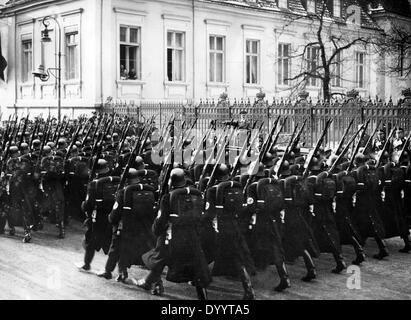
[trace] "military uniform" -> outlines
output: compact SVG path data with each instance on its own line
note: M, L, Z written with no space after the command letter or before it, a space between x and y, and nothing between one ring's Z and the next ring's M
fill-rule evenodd
M153 231L157 238L157 243L155 248L143 256L143 260L145 264L151 271L147 278L139 281L138 286L147 290L151 289L153 285L159 286L161 279L161 273L165 266L169 266L166 278L169 282L182 283L192 282L196 288L199 299L207 299L207 295L205 290L211 282L211 277L206 259L203 251L201 247L200 232L200 228L201 217L204 205L201 193L196 189L192 187L186 187L183 170L179 169L174 169L171 173L171 183L173 189L161 199L159 215L155 220L153 226ZM154 291L152 293L162 293Z
M95 252L102 249L105 254L108 254L112 236L112 227L108 220L108 216L112 209L115 202L115 192L121 179L116 176L107 176L109 170L108 169L107 162L103 160L98 160L98 173L97 178L89 183L87 191L87 196L82 205L82 209L87 217L85 223L87 229L84 241L85 253L83 269L87 271L90 270L90 265L94 257Z
M127 273L127 269L134 265L143 265L142 255L154 248L155 243L155 239L151 229L156 214L155 199L155 190L152 186L145 184L140 184L137 170L130 168L129 178L134 180L118 193L115 203L109 217L109 221L113 226L113 234L109 254L104 273L99 275L107 279L111 278L111 274L114 270L117 262L120 275L118 279L123 281L128 277Z

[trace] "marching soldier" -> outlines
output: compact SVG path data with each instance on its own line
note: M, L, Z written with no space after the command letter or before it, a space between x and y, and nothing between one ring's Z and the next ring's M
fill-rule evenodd
M281 226L283 218L282 214L284 206L283 188L278 180L266 177L263 163L261 163L254 183L249 186L247 192L247 210L248 208L246 239L257 268L263 270L269 265L275 264L280 280L280 284L274 289L278 292L285 290L291 286L287 269L285 265L285 255L282 241Z
M84 263L80 268L81 270L88 271L91 269L91 263L94 257L96 251L100 251L102 249L105 254L108 254L112 235L111 225L108 220L108 216L112 209L115 202L115 192L120 180L118 176L113 177L109 176L109 170L107 162L101 158L97 163L96 174L97 174L96 179L90 182L88 187L86 200L82 203L82 211L86 214L87 218L84 224L86 225L87 229L85 236L84 243L85 250Z
M153 224L153 231L157 238L157 246L142 257L145 264L150 270L149 275L144 279L137 280L137 286L146 290L151 290L153 294L162 294L164 290L161 279L161 275L164 268L168 265L167 280L176 283L184 283L191 282L196 288L199 300L207 300L207 293L206 289L211 282L211 278L203 250L202 251L199 229L204 205L201 193L193 187L188 187L184 175L184 171L180 169L174 169L170 175L170 192L161 199L160 210L158 215Z
M107 262L103 273L99 274L99 276L110 280L116 265L118 262L119 276L116 281L124 282L128 277L127 269L134 265L143 265L141 256L155 247L155 238L151 231L151 227L154 221L155 215L155 188L147 184L143 184L142 178L146 172L140 172L133 168L131 168L128 173L126 187L120 191L116 198L116 202L109 216L109 221L113 226L113 235Z
M207 202L204 220L212 224L217 234L215 261L212 276L230 276L239 277L242 283L244 290L243 300L255 300L255 294L252 285L250 275L255 275L255 268L250 251L241 231L239 223L240 216L243 212L243 186L238 182L230 180L228 167L224 163L217 166L216 178L217 184L212 187L207 191L206 198Z
M330 177L326 171L321 171L319 160L314 158L311 170L311 176L307 179L312 181L313 187L313 211L314 215L313 222L313 230L322 253L332 253L336 263L336 268L331 271L334 273L339 274L347 267L342 256L342 251L338 229L334 217L333 202L336 191L336 185L334 180Z
M58 237L61 239L65 238L65 219L64 209L65 205L64 192L64 160L61 153L61 155L51 155L51 150L46 147L45 146L44 151L45 156L41 159L41 172L42 176L40 185L45 197L46 206L48 209L50 220L55 223L57 228L59 229L59 233Z
M355 164L356 168L353 171L356 182L356 192L354 197L355 215L356 224L358 225L361 236L365 241L368 237L374 237L379 249L379 253L372 256L376 259L381 260L389 255L383 240L385 237L385 229L380 215L381 205L381 192L378 175L375 167L371 165L366 165L365 163L366 157L362 154L358 154L355 158Z
M292 175L288 161L285 161L279 171L279 175L280 179L284 179L285 221L284 219L284 246L287 260L292 261L298 257L302 256L308 273L301 280L305 282L309 282L313 280L317 277L315 265L313 259L319 257L320 253L317 243L312 230L307 220L309 213L310 197L309 190L306 183L301 176Z

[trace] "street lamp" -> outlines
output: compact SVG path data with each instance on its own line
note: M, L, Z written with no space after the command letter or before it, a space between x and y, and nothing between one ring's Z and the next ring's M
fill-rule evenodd
M62 56L61 49L61 28L59 23L54 17L50 16L44 17L42 22L45 28L41 33L41 42L45 43L49 43L52 41L49 35L49 30L48 28L50 24L49 18L50 19L54 20L58 28L59 37L58 58L58 64L57 68L49 68L45 69L44 65L39 65L37 69L32 72L33 76L38 78L44 82L48 81L52 74L57 80L58 90L57 94L58 96L58 120L60 123L61 117L61 60ZM52 70L57 71L57 75L50 72Z

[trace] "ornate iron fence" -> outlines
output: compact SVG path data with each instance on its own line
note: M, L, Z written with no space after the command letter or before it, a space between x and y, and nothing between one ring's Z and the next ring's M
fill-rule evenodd
M291 134L297 124L302 124L307 118L307 126L302 139L307 147L312 146L318 139L325 125L327 119L331 117L333 121L327 136L328 145L334 147L343 135L350 122L354 117L354 125L349 133L353 134L361 124L370 118L369 133L373 131L376 126L385 127L387 131L394 127L401 127L407 130L411 130L411 89L403 92L405 99L401 100L395 105L391 100L388 104L380 101L365 101L353 94L349 95L346 100L329 103L320 101L314 104L308 99L308 95L304 93L300 95L300 100L294 102L282 100L266 101L264 93L259 93L254 101L239 99L230 100L224 93L219 100L202 100L198 103L189 100L183 101L142 101L138 103L108 103L102 108L102 112L115 112L121 115L126 115L144 123L154 115L157 126L161 127L174 116L177 124L185 122L189 124L197 120L196 128L204 132L209 126L211 121L217 121L218 126L223 126L224 122L241 119L241 112L246 111L245 118L251 123L257 121L260 125L263 121L263 132L269 132L279 114L286 121L283 133L287 135Z

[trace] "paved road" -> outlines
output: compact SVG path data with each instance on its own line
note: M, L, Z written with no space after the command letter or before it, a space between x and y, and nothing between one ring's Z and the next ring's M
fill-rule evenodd
M169 282L165 283L166 295L161 298L152 296L131 285L120 284L113 280L109 281L101 279L93 274L81 273L75 267L75 262L81 262L83 255L82 240L84 231L78 222L67 229L67 238L63 240L56 239L57 229L48 224L42 232L35 233L31 244L21 243L22 230L18 229L17 237L0 236L0 299L91 300L126 300L135 299L139 300L154 299L182 300L195 299L195 289L187 285L177 285ZM317 262L319 278L311 284L303 283L300 279L304 274L303 260L298 260L295 264L288 266L293 286L286 294L279 294L271 291L279 280L273 268L252 278L258 299L411 299L411 254L398 254L402 244L398 238L386 241L391 255L386 261L376 261L369 258L358 273L357 282L353 283L351 274L334 275L329 272L334 266L332 256L324 254ZM242 288L240 283L226 278L215 278L209 290L209 298L215 300L237 300L242 298ZM93 270L98 271L104 268L105 258L104 254L97 254L93 263ZM130 272L130 277L139 278L148 273L134 266ZM351 247L344 247L344 253L347 262L352 261L355 255ZM370 239L365 249L368 256L376 252L376 244ZM347 282L352 288L361 285L361 289L348 289Z

